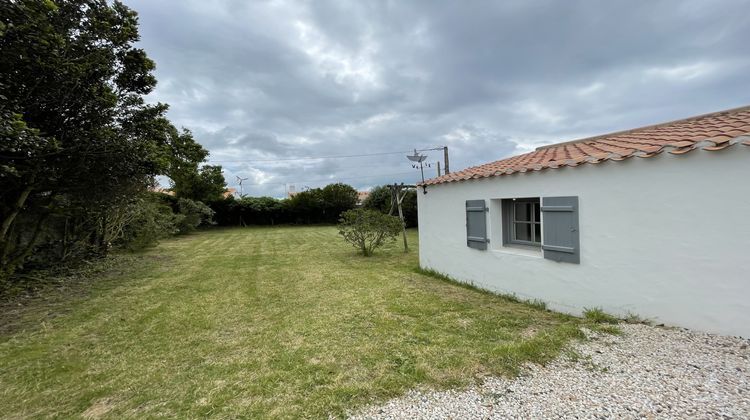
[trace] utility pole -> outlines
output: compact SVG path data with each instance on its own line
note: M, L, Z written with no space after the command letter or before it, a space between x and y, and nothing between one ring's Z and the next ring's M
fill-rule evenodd
M401 220L404 251L406 254L408 251L408 246L406 234L406 225L404 215L403 216L402 204L410 188L415 188L415 185L404 185L402 182L400 185L393 183L395 184L389 186L391 190L391 206L389 211L389 215L392 215L394 209L397 209L399 218Z
M435 162L437 163L437 176L440 177L441 175L440 163L439 161Z
M444 174L446 174L446 175L450 173L449 166L449 160L448 147L446 146L443 147L444 155Z

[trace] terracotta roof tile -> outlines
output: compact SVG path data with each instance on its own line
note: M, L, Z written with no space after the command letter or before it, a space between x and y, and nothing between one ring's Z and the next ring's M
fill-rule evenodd
M524 172L558 168L566 166L576 166L588 163L597 163L609 160L624 160L634 156L648 158L664 151L677 156L698 149L712 151L721 150L736 144L750 146L750 106L739 108L646 127L541 147L532 152L469 168L424 181L424 185L431 185Z

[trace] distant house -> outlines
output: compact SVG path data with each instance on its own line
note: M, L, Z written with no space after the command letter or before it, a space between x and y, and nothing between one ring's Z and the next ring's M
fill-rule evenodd
M223 198L226 198L224 199L234 196L237 192L238 191L234 188L228 188L223 194Z
M175 192L169 189L163 188L159 186L151 188L149 188L149 191L168 195L173 196L175 195ZM235 188L227 188L222 194L223 198L228 198L235 195L237 191Z
M158 186L149 188L150 193L151 192L160 193L173 196L175 195L174 191L173 191L169 189Z
M420 265L491 290L546 301L551 308L578 315L585 308L600 307L619 316L631 313L669 324L750 338L750 132L750 106L657 125L542 147L532 152L459 171L423 182L427 194L418 194Z
M370 193L370 191L358 191L357 201L356 205L359 206L363 205L365 200L369 197Z

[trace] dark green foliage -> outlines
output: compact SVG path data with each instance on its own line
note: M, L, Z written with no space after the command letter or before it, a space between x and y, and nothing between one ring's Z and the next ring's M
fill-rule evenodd
M287 207L287 211L291 222L299 224L308 224L319 223L323 221L325 212L324 202L321 189L317 188L300 192L288 199L286 203Z
M383 185L371 189L370 193L363 203L363 207L366 208L380 211L387 214L391 208L391 191L389 185Z
M201 225L213 225L213 210L203 203L181 198L177 200L175 197L159 193L149 193L135 202L131 209L131 215L123 230L123 234L113 244L132 251L141 250L155 245L161 239L177 234L182 234L191 232Z
M343 212L352 209L356 206L358 195L357 190L349 185L340 183L326 185L321 191L321 195L323 202L323 206L324 218L326 222L335 223Z
M370 256L376 248L382 246L385 241L395 239L402 229L402 224L399 218L387 215L375 210L367 209L356 209L346 211L342 213L339 225L339 233L348 242L356 248L365 256Z
M56 239L45 232L53 225L73 225L78 229L66 230L61 236L77 235L74 239L87 241L92 252L105 253L109 245L106 236L112 209L128 205L134 191L143 191L158 168L151 155L151 139L143 136L129 122L148 110L141 97L153 88L155 80L151 74L155 64L133 45L138 40L136 15L120 3L109 5L101 0L44 2L27 0L15 2L3 2L0 8L3 31L0 37L0 90L3 126L8 127L8 116L14 116L9 126L16 126L15 130L4 130L0 156L4 179L12 178L12 182L2 188L2 202L12 204L1 208L0 251L5 278L22 265L42 238ZM28 142L32 133L38 138Z
M270 197L245 197L237 199L230 197L230 198L212 202L211 201L210 206L215 212L215 219L217 224L224 226L270 225L285 223L291 223L287 210L286 200L281 200Z
M363 208L374 209L387 214L390 210L391 206L391 188L387 185L372 188L369 195L363 203ZM417 196L416 191L412 189L407 191L406 196L402 203L402 208L404 215L404 219L407 227L417 227L418 223L417 202ZM398 215L397 210L393 209L392 215Z
M222 199L223 195L226 190L226 183L222 173L222 166L205 165L197 169L193 169L189 168L184 170L175 171L171 178L173 182L172 189L177 197L204 202L210 202Z
M163 199L163 194L152 193L145 196L138 205L133 208L133 219L124 229L122 237L119 242L123 248L133 251L141 250L156 245L159 240L178 233L177 221L182 216L174 213L167 200Z
M17 270L56 266L106 254L112 246L123 245L130 239L138 243L147 243L144 226L161 225L162 209L156 209L145 195L156 175L178 176L193 171L200 173L199 180L215 184L216 169L196 170L208 154L187 131L179 132L165 117L167 106L163 104L147 105L143 98L155 87L154 64L135 44L139 40L137 14L121 3L100 0L0 1L0 183L0 289ZM152 237L161 236L157 228Z
M340 183L326 185L324 188L318 188L312 189L298 193L289 199L287 205L287 209L293 222L302 224L325 223L336 223L342 212L355 208L357 198L357 191L352 187L348 185Z
M230 226L263 225L288 224L332 224L337 222L342 212L355 208L357 197L357 191L349 185L338 183L329 185L323 188L316 188L301 192L288 199L277 199L270 197L243 197L238 199L230 198L210 202L210 206L216 213L215 219L219 225Z
M187 233L193 231L200 225L208 225L213 224L214 211L210 207L199 201L195 201L183 198L178 199L178 207L179 211L176 226L179 233Z

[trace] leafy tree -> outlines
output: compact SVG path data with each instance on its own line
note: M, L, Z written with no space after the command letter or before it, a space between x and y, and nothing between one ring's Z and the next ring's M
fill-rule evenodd
M205 165L195 170L187 170L175 172L172 179L173 184L172 189L177 197L190 199L195 201L208 202L214 201L222 199L227 189L226 182L222 173L222 167L217 165Z
M282 200L270 197L244 197L237 199L229 198L225 200L215 201L210 203L211 208L216 212L216 222L221 225L238 225L242 226L251 225L272 225L280 223L286 223L290 221L290 215L288 209L287 200Z
M336 222L343 211L352 209L356 206L358 195L357 190L349 185L340 183L326 185L321 191L321 197L323 204L323 209L325 221Z
M378 210L386 214L390 211L391 205L391 188L387 185L375 187L371 190L369 196L363 201L363 207L365 208ZM405 222L407 227L416 227L418 223L417 200L417 194L415 190L408 190L402 204L402 208L404 215ZM392 214L397 214L397 211L394 209Z
M184 128L180 132L164 116L168 108L167 104L159 104L146 107L133 114L128 120L123 122L123 128L140 136L152 140L153 144L151 146L152 158L158 169L159 174L168 176L172 179L178 178L183 174L197 173L200 164L205 161L209 153L206 149L195 140L191 132Z
M18 0L0 2L0 182L0 260L0 283L32 256L37 260L63 260L71 256L106 252L114 233L119 236L121 222L139 194L144 194L156 175L176 173L182 168L196 166L207 154L192 138L189 132L178 133L165 117L167 105L146 105L143 97L155 87L154 64L135 44L139 39L137 14L118 1L94 0ZM213 179L208 172L204 178Z
M166 169L165 173L172 181L171 189L175 192L176 196L197 201L208 202L222 199L226 188L226 182L222 173L222 167L209 165L200 166L208 156L208 151L195 141L192 134L189 130L184 129L179 134L173 126L169 132L169 149L164 159L166 163Z
M318 223L324 221L324 201L321 189L317 188L300 192L296 194L288 200L288 208L290 215L294 222L307 224Z
M209 153L193 138L192 132L186 129L179 133L174 127L171 127L169 134L170 139L169 148L166 159L168 165L165 174L173 179L179 179L180 175L186 172L194 172L198 171L198 165L206 159ZM222 170L219 166L219 174Z
M58 148L57 143L54 139L41 136L38 130L29 128L20 114L14 114L4 109L0 109L0 142L4 154L0 163L0 181L4 187L0 191L0 213L3 217L0 229L0 244L7 245L5 240L14 221L25 205L29 195L32 193L35 180L44 176L43 156L56 152ZM0 263L5 266L9 263L7 249L3 246ZM0 95L0 101L5 99Z
M203 224L212 224L213 222L214 211L204 203L183 198L178 199L179 216L180 217L177 223L177 227L180 233L186 233L194 230L199 226Z
M397 217L387 215L375 210L365 209L346 210L342 215L339 226L339 233L348 242L356 248L365 256L369 256L387 240L395 240L396 236L401 232L402 226L400 219Z
M345 184L337 183L321 188L315 188L300 192L287 199L278 199L270 197L242 197L238 199L232 198L209 202L210 206L216 213L215 219L219 225L270 225L282 223L312 224L317 223L336 223L343 211L352 209L356 206L357 192L353 187Z
M369 194L363 202L363 207L366 208L380 211L387 214L391 207L391 188L387 185L381 185L383 186L378 186L371 189Z
M288 200L287 207L294 222L307 224L316 223L336 223L340 215L343 211L351 209L355 207L357 199L357 191L352 187L348 185L340 183L330 184L323 188L315 188L300 192L296 194Z
M278 223L282 223L288 220L287 207L284 201L270 197L245 197L238 201L245 206L245 209L243 222L247 224L255 224L272 225Z
M121 236L115 240L117 245L132 251L142 250L156 244L160 239L168 237L179 232L177 223L183 216L175 214L169 203L169 196L159 193L149 193L138 197L132 206L129 206L130 213L128 222L123 225Z

